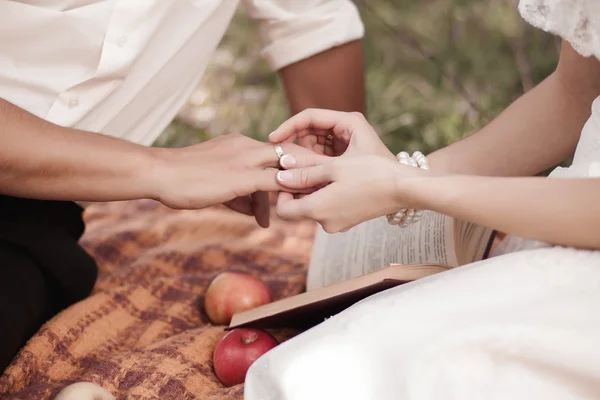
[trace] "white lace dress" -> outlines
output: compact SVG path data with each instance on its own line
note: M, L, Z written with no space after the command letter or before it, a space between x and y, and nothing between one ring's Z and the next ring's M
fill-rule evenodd
M546 247L513 252L392 289L369 298L278 347L257 361L249 370L245 390L245 400L386 400L390 399L431 400L469 400L600 399L600 253L557 247ZM600 0L522 0L519 9L523 17L533 25L561 36L583 55L600 57ZM552 177L600 177L600 98L594 102L592 115L584 127L572 167L553 170ZM531 243L520 247L537 247Z

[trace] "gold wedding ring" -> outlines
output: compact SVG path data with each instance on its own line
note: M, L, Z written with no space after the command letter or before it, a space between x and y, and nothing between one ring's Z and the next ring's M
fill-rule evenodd
M326 138L325 143L326 146L330 146L333 144L334 136L332 134L328 134Z
M278 144L274 146L274 148L279 160L285 155L285 153L281 145L279 144Z

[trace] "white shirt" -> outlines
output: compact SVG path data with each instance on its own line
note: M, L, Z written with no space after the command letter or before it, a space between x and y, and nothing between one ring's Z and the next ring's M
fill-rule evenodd
M237 0L0 0L0 97L46 120L64 126L102 133L146 145L152 144L184 104L200 80L238 5ZM332 47L363 37L364 29L357 10L350 0L241 0L250 16L260 21L260 35L265 59L274 71Z

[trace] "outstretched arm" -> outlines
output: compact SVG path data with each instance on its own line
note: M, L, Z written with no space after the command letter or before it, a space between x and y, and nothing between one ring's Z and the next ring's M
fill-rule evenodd
M359 115L325 110L308 110L285 122L272 137L279 140L298 133L306 134L306 128L329 129L339 138L348 142L348 150L340 157L308 158L299 154L289 154L296 158L295 168L278 174L278 180L291 191L322 188L300 199L288 199L278 205L278 214L285 219L313 219L321 223L327 232L337 232L346 230L362 222L407 208L433 210L453 217L524 237L561 245L600 249L600 209L597 204L600 197L600 178L567 179L532 177L489 177L441 173L437 171L427 171L402 165L395 161L366 120Z
M413 201L416 206L432 210L465 220L523 237L554 244L581 248L600 249L600 178L566 179L531 177L506 178L502 177L448 176L413 180L409 188L400 188L400 192L412 191ZM400 180L397 185L404 185Z
M86 201L123 200L153 196L152 170L154 170L152 153L146 148L124 141L98 134L66 128L47 122L8 102L0 99L0 194L43 199Z
M115 201L144 198L156 199L171 207L196 209L227 202L230 207L246 214L255 215L261 226L268 226L268 199L249 201L249 195L259 191L276 191L284 188L276 183L275 169L264 169L278 166L279 161L271 145L239 135L230 135L214 139L198 145L176 149L149 148L100 134L65 128L48 122L4 100L0 100L0 194L41 199L77 201ZM309 150L288 143L286 148L312 154Z
M317 220L330 233L344 231L362 222L407 208L431 210L484 226L523 237L560 245L594 249L600 249L600 178L564 179L536 177L485 177L469 175L437 175L403 165L381 156L344 156L338 159L311 167L286 171L277 175L280 182L291 190L297 190L326 185L325 187L303 198L280 203L278 213L282 218L294 220L309 219Z

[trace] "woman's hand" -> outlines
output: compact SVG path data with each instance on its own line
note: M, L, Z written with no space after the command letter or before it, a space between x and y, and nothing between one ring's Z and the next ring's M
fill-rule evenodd
M198 209L222 203L239 212L249 215L254 215L260 226L269 227L270 204L267 192L275 192L287 189L276 181L276 177L279 161L273 145L257 141L239 134L232 134L213 139L198 145L176 149L166 149L158 148L152 149L154 157L154 168L147 178L152 180L151 196L169 207L177 209ZM282 146L286 152L303 159L310 159L317 163L323 157L292 143L288 143Z
M427 175L427 171L403 165L387 157L377 156L357 156L351 157L343 156L332 160L320 158L316 166L278 172L277 178L280 184L292 191L297 191L327 185L298 199L280 196L277 211L280 218L287 220L313 219L320 223L326 232L333 233L347 230L365 221L395 212L402 208L416 207L413 188Z
M339 156L376 155L395 160L394 156L381 140L373 128L367 121L362 114L354 112L349 113L322 109L307 109L295 115L279 126L268 138L271 143L293 142L297 140L300 142L310 138L314 144L312 149L322 154ZM329 134L334 136L331 150L327 150L326 138ZM338 151L347 146L347 148L342 154ZM285 168L294 167L294 165L281 165Z
M326 168L340 169L351 165L353 170L359 163L366 167L367 171L358 171L361 175L366 172L365 180L369 179L369 166L365 165L366 160L357 160L353 163L345 159L363 156L374 156L373 163L380 164L383 160L390 161L385 165L389 167L397 164L396 158L383 143L373 128L360 113L351 113L320 109L307 109L287 120L269 136L269 141L273 143L292 142L297 140L304 145L307 140L315 143L313 150L323 154L337 154L340 148L347 149L338 158L346 161L328 166L323 165L322 170L331 181L338 179L339 175L335 176ZM328 190L324 193L307 198L306 202L295 202L292 193L280 193L278 200L278 213L280 217L289 219L310 218L316 219L324 225L326 230L338 231L342 225L346 229L369 218L373 213L381 215L379 210L361 210L364 215L356 215L343 222L327 212L326 207L335 207L335 196L343 192L362 189L348 181L336 187L336 191ZM323 162L336 160L338 157L319 158L314 154L287 154L281 161L281 167L287 169L308 167L317 165L317 158ZM283 181L279 181L288 187L307 191L316 190L323 184L328 182L320 182L313 187L305 186L309 181L304 174L313 173L306 170L294 171L293 177L298 180L305 179L291 186ZM333 135L334 139L329 149L325 143L327 135ZM314 202L331 200L334 204L318 204L319 211L316 204L310 203L314 197ZM314 211L318 211L317 215L310 214ZM325 221L326 214L331 216Z

